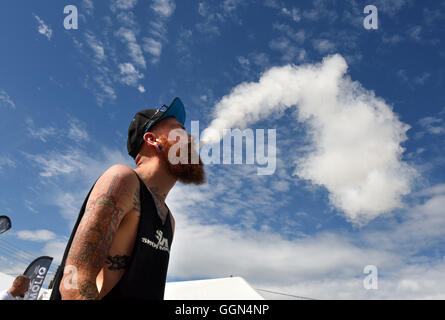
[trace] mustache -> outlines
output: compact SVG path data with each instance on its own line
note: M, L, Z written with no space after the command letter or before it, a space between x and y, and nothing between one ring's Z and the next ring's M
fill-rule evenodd
M187 144L177 145L175 151L170 149L175 146L178 142L172 141L165 139L163 145L165 146L163 149L163 153L166 158L170 163L169 158L171 157L175 158L175 157L180 159L180 163L184 165L198 165L202 166L203 164L202 160L199 154L199 149L198 151L197 145L193 140L189 139ZM180 154L186 150L187 154ZM172 151L175 153L173 154L169 153Z

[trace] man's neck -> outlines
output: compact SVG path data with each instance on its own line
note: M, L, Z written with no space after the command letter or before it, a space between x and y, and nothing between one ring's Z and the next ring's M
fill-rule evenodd
M142 162L135 171L145 184L150 190L161 202L165 202L165 200L170 190L172 189L176 182L176 179L169 174L168 169L160 164L159 159L155 158Z

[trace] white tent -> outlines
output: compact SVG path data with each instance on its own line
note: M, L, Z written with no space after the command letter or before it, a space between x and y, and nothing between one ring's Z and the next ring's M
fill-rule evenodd
M166 282L164 299L167 300L264 300L264 298L257 292L241 277L231 277L229 278L225 278L204 280L173 282ZM39 300L48 300L51 294L51 290L41 288Z
M241 277L232 277L226 278L177 282L167 282L165 290L165 300L264 300L264 298L256 291Z

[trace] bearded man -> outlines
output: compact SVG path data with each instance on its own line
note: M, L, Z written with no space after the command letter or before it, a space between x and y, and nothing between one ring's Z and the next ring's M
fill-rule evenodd
M194 147L192 136L185 131L185 110L180 98L175 98L169 106L164 105L160 108L143 110L136 113L128 131L127 149L129 154L135 161L137 169L122 165L113 165L95 183L85 200L67 246L63 259L55 278L51 300L67 299L71 300L142 299L163 300L171 246L175 227L175 219L165 203L166 197L177 181L187 184L203 184L205 180L204 166ZM170 139L174 132L176 139ZM178 157L183 161L176 161Z

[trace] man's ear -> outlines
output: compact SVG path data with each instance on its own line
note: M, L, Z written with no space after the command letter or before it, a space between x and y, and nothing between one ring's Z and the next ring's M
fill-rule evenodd
M143 138L144 142L148 143L151 146L155 147L158 152L163 150L162 149L161 145L158 142L158 140L155 134L151 132L148 132L144 134Z
M157 141L156 143L157 138L155 134L151 132L148 132L144 134L143 138L144 142L148 143L148 144L153 146L156 147L157 143Z

